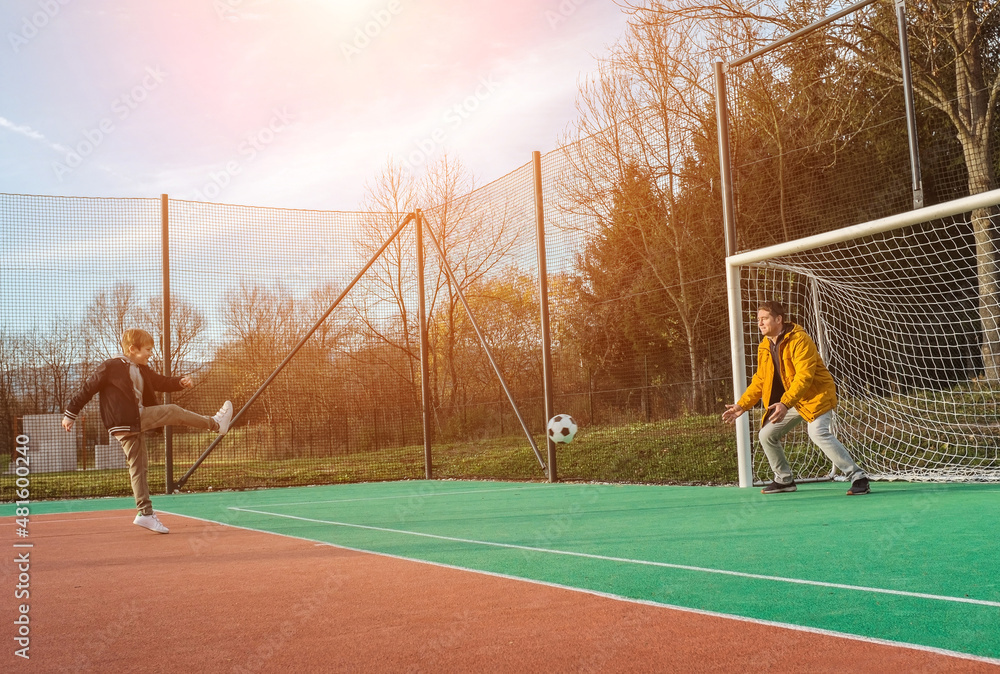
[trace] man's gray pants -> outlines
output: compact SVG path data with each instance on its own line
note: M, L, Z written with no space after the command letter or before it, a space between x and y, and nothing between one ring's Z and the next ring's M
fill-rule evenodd
M766 422L759 434L760 442L775 475L775 482L787 484L793 480L792 470L786 458L783 447L783 437L805 420L792 407L779 423ZM846 448L834 435L831 429L833 418L833 409L820 416L808 424L808 434L810 438L834 464L839 471L846 475L851 482L866 476L865 472L854 462Z

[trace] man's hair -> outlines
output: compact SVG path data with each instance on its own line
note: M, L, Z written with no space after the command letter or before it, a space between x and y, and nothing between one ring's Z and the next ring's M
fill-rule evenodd
M131 347L141 348L145 346L155 346L154 338L145 330L132 328L125 331L122 336L121 341L121 345L124 353L128 355Z
M788 320L783 306L780 302L772 300L761 302L758 306L758 311L765 310L773 316L771 317L781 317L784 322Z

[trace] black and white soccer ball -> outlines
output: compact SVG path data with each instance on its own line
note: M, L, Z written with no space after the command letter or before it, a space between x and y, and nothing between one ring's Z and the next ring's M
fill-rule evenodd
M548 421L547 428L548 437L554 442L559 443L571 443L578 429L576 422L570 415L561 414L553 417Z

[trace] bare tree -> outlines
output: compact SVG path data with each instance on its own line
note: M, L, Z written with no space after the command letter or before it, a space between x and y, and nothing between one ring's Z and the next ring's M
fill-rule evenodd
M216 354L214 365L232 383L230 387L236 402L247 400L280 362L304 332L297 316L294 298L288 290L280 286L270 288L244 280L225 293L223 303L223 320L228 340ZM286 372L273 382L260 402L270 426L293 418L296 389L293 378Z
M505 200L477 197L474 178L458 160L445 155L429 166L427 172L418 182L391 160L369 187L365 207L375 212L356 245L366 254L373 254L407 214L423 203L427 227L433 231L455 275L457 286L450 280L433 245L425 233L428 323L439 327L429 331L433 408L452 408L460 402L464 373L457 352L461 329L458 290L465 290L489 276L504 262L519 237ZM359 295L353 306L366 332L406 357L401 360L368 348L365 354L378 358L411 387L415 401L419 396L418 328L415 313L417 279L413 229L406 230L372 267L371 277L364 280L368 293Z
M673 307L687 345L693 407L704 408L701 328L705 317L722 294L705 291L704 280L712 263L721 261L719 225L685 214L680 202L684 187L684 170L695 158L694 144L700 139L704 145L706 112L709 95L704 86L706 59L699 42L700 32L692 25L633 20L624 39L616 45L601 65L596 76L582 85L577 104L579 115L563 152L574 169L560 185L573 210L593 217L602 229L614 226L631 228L632 254L639 257Z
M351 333L351 322L346 313L342 311L331 314L317 329L312 338L319 350L326 352L333 351L341 346ZM332 282L327 282L312 289L304 302L300 303L301 310L303 314L300 320L303 325L313 325L317 319L327 311L332 303L340 294L341 288Z
M404 355L404 370L399 370L399 359L391 358L386 363L408 386L416 400L419 396L419 355L417 347L419 336L414 304L417 284L414 229L411 225L401 232L374 264L372 269L360 283L365 292L353 293L352 306L366 333ZM363 208L370 213L362 233L355 241L355 246L366 259L371 257L398 227L406 216L417 208L417 185L412 176L404 167L390 158L377 176L367 184ZM368 350L369 354L377 354L378 350Z
M28 347L39 370L39 389L37 398L42 409L47 412L57 412L64 409L77 383L74 376L74 368L78 366L84 355L84 346L77 337L78 326L64 322L53 321L47 329L35 331Z
M19 395L21 374L24 366L24 339L0 327L0 435L0 448L7 453L13 446L13 440L17 434L16 423L17 418L21 416L21 395Z
M171 361L175 369L183 364L188 365L195 361L204 362L206 354L200 353L202 336L207 326L204 314L188 302L171 293L170 323L171 327ZM163 324L163 310L162 295L150 298L139 314L143 324L155 326L157 330L154 334L159 336L162 347ZM161 369L162 358L157 358L151 362L154 368ZM185 369L185 373L191 372Z
M429 166L420 191L422 201L434 205L426 210L428 227L434 233L445 260L441 260L432 244L428 243L428 266L435 276L428 289L428 322L439 321L445 326L441 334L435 332L430 335L436 403L450 410L461 402L463 386L456 349L459 339L459 314L465 310L460 306L459 291L465 291L486 278L504 263L519 237L506 200L510 195L490 192L477 193L474 178L458 160L445 155ZM444 267L446 260L456 278L454 283L448 275ZM434 317L440 311L442 318Z
M116 282L109 291L105 290L99 291L88 305L82 327L82 333L89 354L94 354L95 361L110 358L121 353L120 339L126 329L138 327L151 328L145 319L134 285L126 282Z

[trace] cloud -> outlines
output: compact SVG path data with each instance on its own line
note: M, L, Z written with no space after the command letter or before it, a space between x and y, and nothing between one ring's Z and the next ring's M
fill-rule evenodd
M18 125L3 117L0 117L0 127L6 128L20 135L39 142L52 149L61 153L67 153L69 150L60 144L49 141L44 135L37 131L26 125Z

